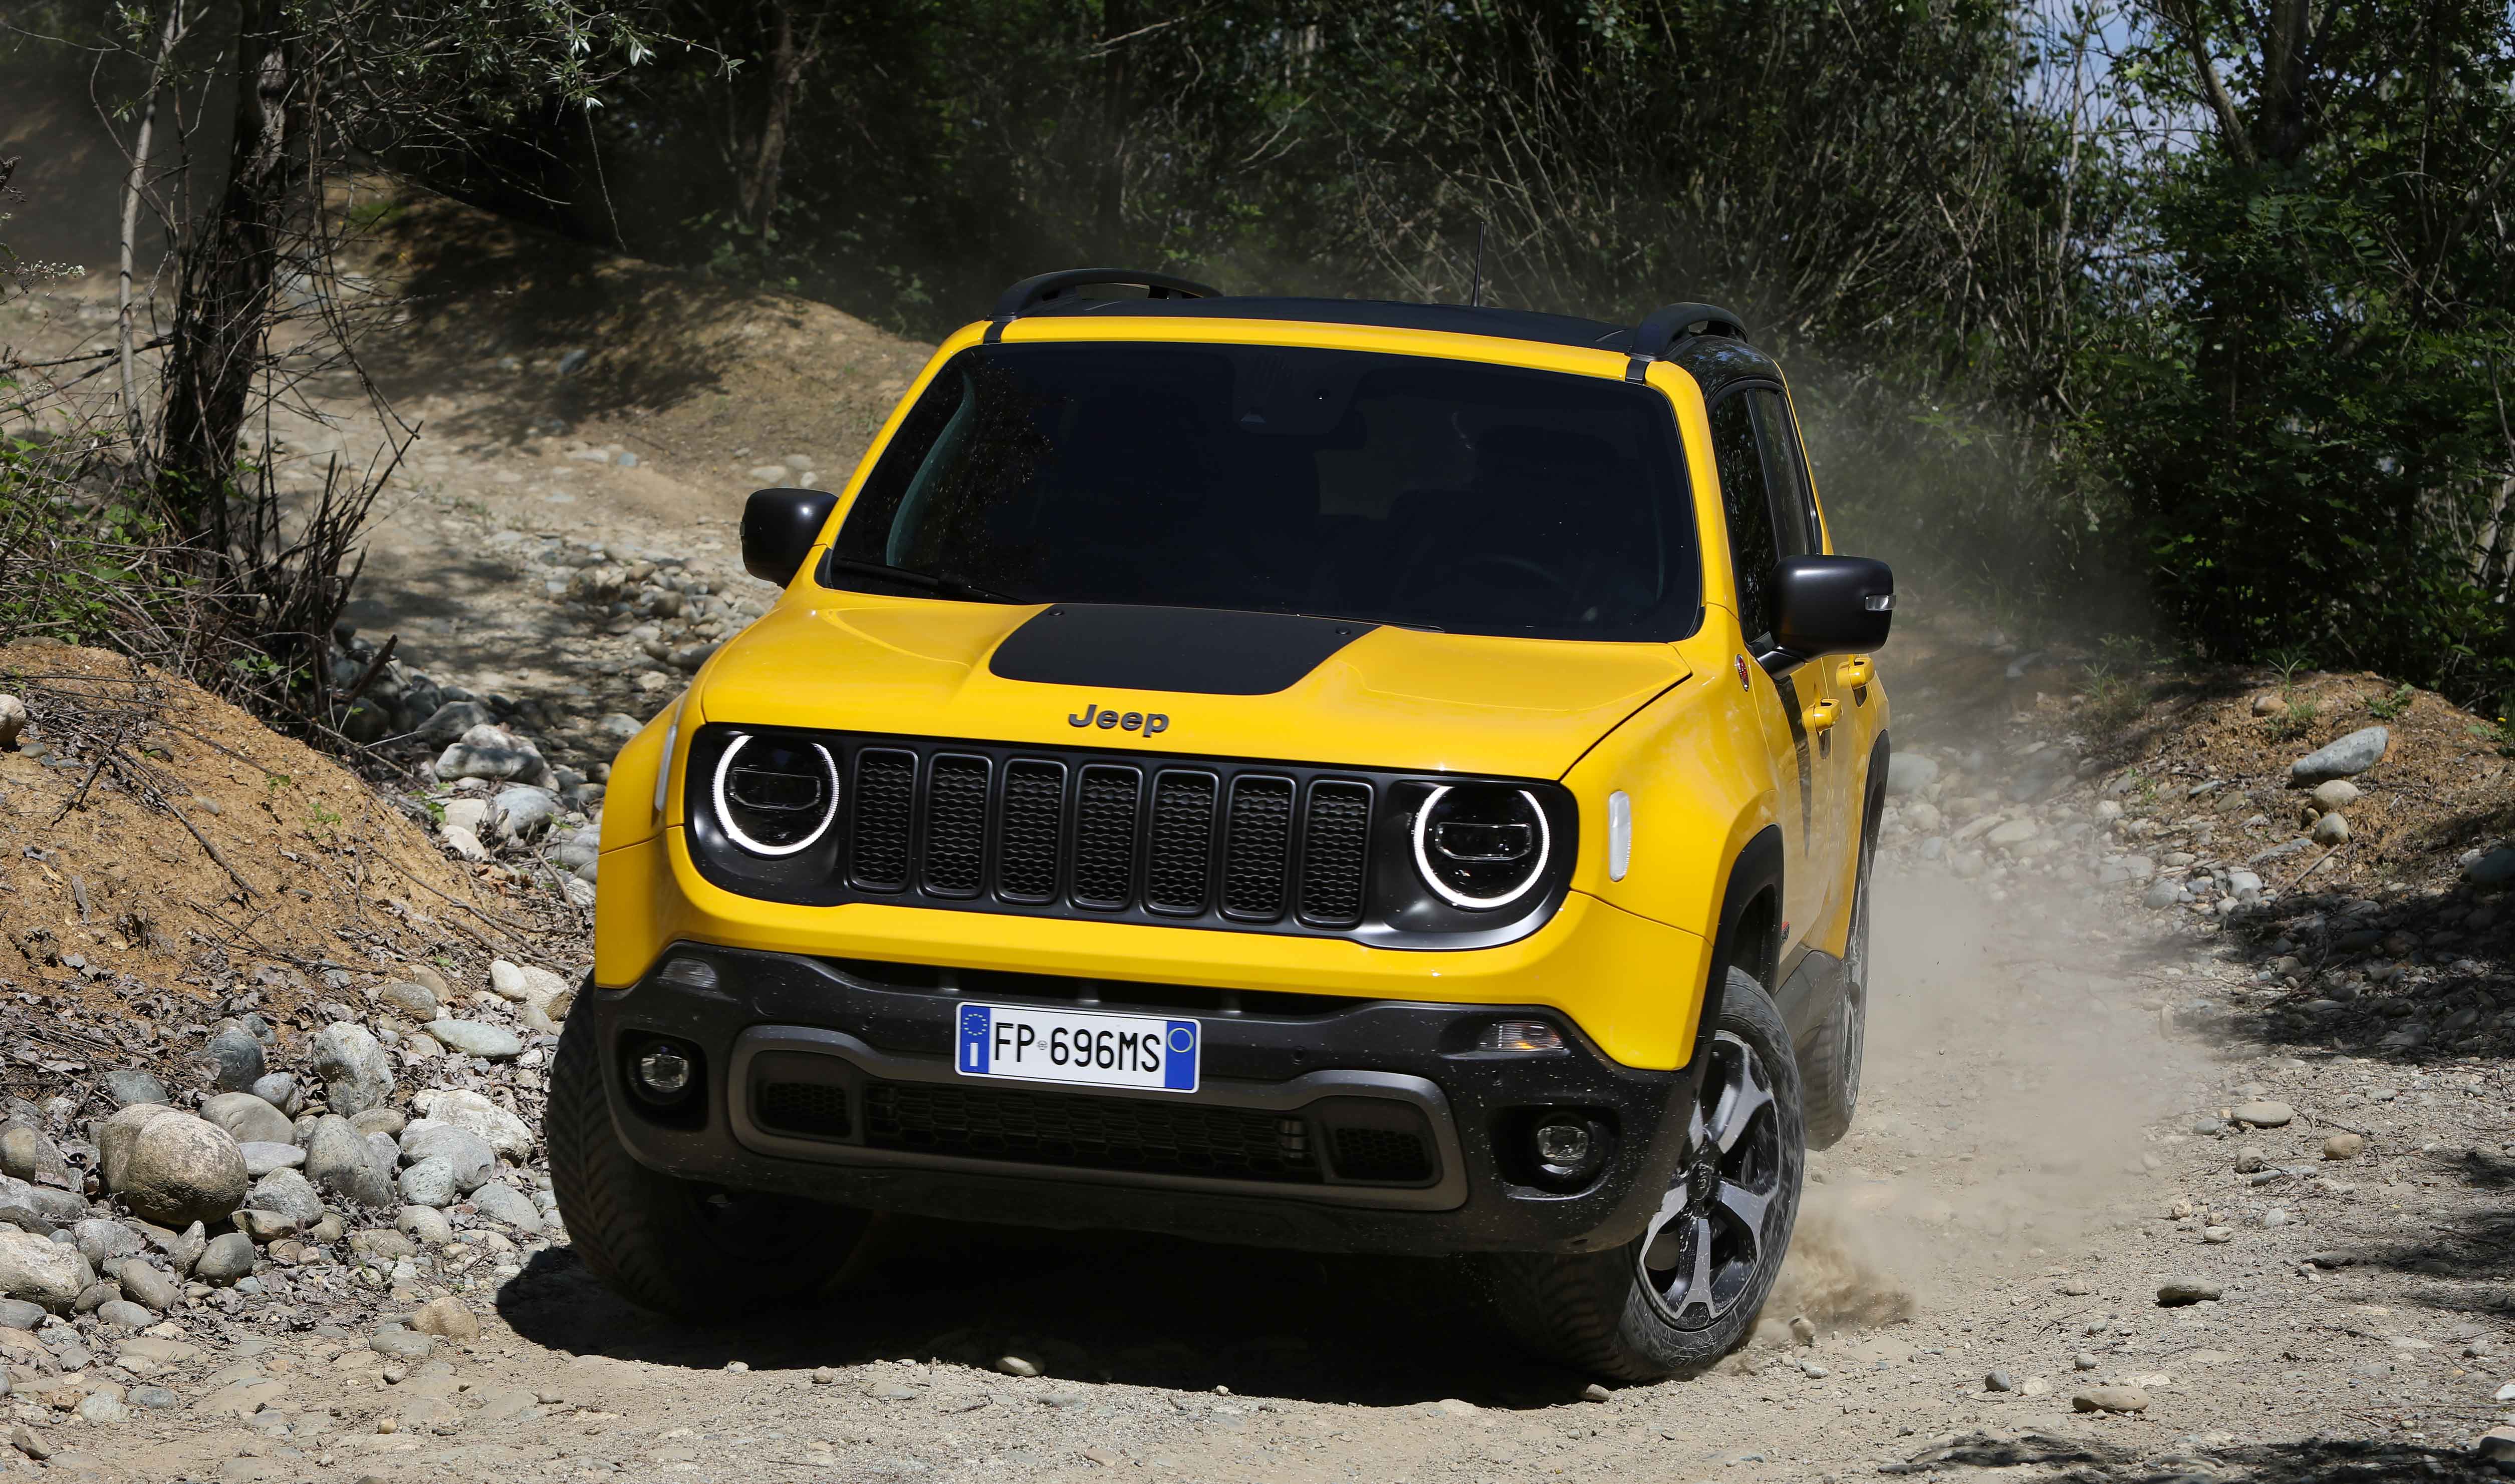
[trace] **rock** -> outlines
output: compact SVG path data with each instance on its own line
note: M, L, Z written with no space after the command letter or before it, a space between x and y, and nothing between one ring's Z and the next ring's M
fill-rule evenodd
M557 813L557 793L547 789L522 785L514 785L499 791L491 800L491 815L499 821L497 828L509 839L522 840L531 838L546 829Z
M73 1312L80 1314L90 1314L106 1302L121 1297L120 1286L109 1278L96 1280L83 1288L73 1302Z
M0 1131L0 1169L12 1178L67 1190L81 1183L59 1146L47 1135L24 1123L15 1123Z
M2292 1107L2283 1102L2257 1099L2241 1104L2231 1110L2230 1117L2236 1123L2257 1128L2275 1128L2287 1126L2295 1116Z
M176 1409L183 1404L175 1392L165 1386L150 1383L134 1386L126 1394L126 1401L135 1406L151 1410L167 1411Z
M2233 1228L2225 1225L2209 1225L2204 1227L2202 1233L2204 1242L2209 1244L2225 1244L2233 1241L2234 1234Z
M293 1118L305 1108L306 1098L295 1078L283 1073L270 1073L258 1080L250 1091L256 1096Z
M412 1329L422 1334L456 1340L470 1340L480 1337L479 1321L458 1297L446 1296L433 1300L420 1308L413 1316Z
M1613 1395L1603 1384L1592 1382L1585 1386L1581 1394L1581 1399L1586 1402L1602 1404L1612 1401Z
M376 994L380 1001L413 1021L422 1023L434 1018L439 1012L439 1003L434 993L423 985L407 980L392 980L380 986Z
M265 1141L243 1141L240 1146L245 1158L248 1175L257 1178L278 1170L300 1168L306 1163L306 1152L296 1144Z
M331 1112L346 1117L384 1105L390 1099L395 1083L388 1053L368 1030L348 1021L328 1025L309 1040L309 1056L314 1071L323 1080Z
M2291 781L2301 784L2318 784L2325 781L2354 776L2371 767L2383 758L2389 742L2389 730L2379 724L2352 732L2293 763L2290 768Z
M2291 1223L2293 1219L2292 1214L2285 1208L2274 1207L2264 1211L2260 1223L2266 1228L2278 1228Z
M21 1298L0 1298L0 1327L33 1333L42 1326L47 1316L47 1311L42 1305Z
M414 1362L428 1359L433 1354L435 1341L431 1336L413 1331L399 1324L389 1324L380 1328L368 1342L370 1349L391 1359Z
M2181 901L2185 894L2184 888L2176 883L2160 879L2148 887L2142 898L2143 905L2152 909L2161 909L2173 907Z
M520 1054L523 1048L520 1037L505 1028L470 1020L438 1018L425 1027L432 1037L451 1049L488 1060L507 1060Z
M2515 881L2515 846L2500 846L2477 856L2464 869L2464 878L2473 885L2485 887L2501 886Z
M477 834L471 829L458 825L449 824L439 828L438 841L459 859L468 863L478 864L487 862L491 857L490 851Z
M2494 1466L2502 1474L2515 1475L2515 1424L2494 1426L2481 1434L2475 1441L2472 1452L2476 1458Z
M1793 1340L1798 1344L1804 1346L1813 1345L1817 1338L1817 1330L1813 1323L1803 1315L1793 1317L1789 1327Z
M327 1115L318 1121L307 1139L307 1178L322 1189L355 1205L374 1206L394 1204L389 1164L380 1166L368 1141L346 1117Z
M0 750L15 750L28 719L28 713L23 703L18 696L0 693Z
M151 1310L162 1313L172 1308L181 1298L182 1289L174 1278L145 1261L132 1259L123 1261L116 1272L126 1298Z
M1986 838L1986 844L1995 846L2009 846L2019 845L2031 840L2041 833L2041 825L2031 817L2006 821L1991 830Z
M498 1155L486 1139L469 1130L447 1123L426 1120L405 1136L399 1149L402 1162L412 1165L439 1157L450 1162L458 1187L466 1194L475 1189L498 1173Z
M2250 713L2256 717L2267 717L2276 715L2285 709L2286 703L2279 693L2266 691L2255 695L2250 702Z
M96 1311L99 1320L103 1323L133 1331L144 1329L155 1323L157 1317L147 1308L125 1298L117 1298L101 1304Z
M195 1220L179 1234L152 1225L146 1229L150 1245L167 1256L177 1272L188 1272L206 1247L207 1239L203 1222Z
M75 1247L14 1229L0 1229L0 1294L38 1304L54 1312L70 1313L80 1295L98 1280L92 1264Z
M462 1196L453 1161L443 1156L424 1160L400 1171L396 1181L399 1197L406 1207L442 1208L453 1204Z
M820 1385L835 1384L839 1379L839 1372L834 1368L825 1366L816 1368L810 1374L811 1384Z
M2337 811L2325 813L2315 821L2309 838L2317 845L2335 845L2346 843L2350 838L2350 829L2346 818Z
M103 1186L121 1197L128 1209L143 1218L168 1227L222 1218L239 1204L249 1183L244 1158L236 1140L217 1125L159 1104L138 1104L115 1113L98 1127L98 1140Z
M247 1207L234 1213L232 1218L233 1225L257 1246L266 1247L296 1237L306 1228L296 1216L279 1212Z
M2344 1131L2330 1134L2325 1139L2322 1150L2322 1157L2329 1161L2344 1161L2356 1158L2365 1148L2365 1137L2358 1134Z
M532 1130L523 1120L477 1092L457 1089L431 1089L414 1096L413 1103L425 1117L463 1128L483 1136L500 1155L520 1162L530 1154L533 1144Z
M213 1070L215 1085L224 1092L244 1092L268 1072L263 1046L253 1034L234 1021L227 1021L215 1028L204 1045L203 1057Z
M219 1385L197 1401L193 1410L200 1415L241 1418L251 1417L267 1405L281 1401L287 1395L288 1385L282 1381L263 1378L257 1375L243 1375Z
M228 1133L239 1144L250 1142L295 1144L295 1127L286 1113L251 1092L221 1092L203 1100L199 1116Z
M2080 1371L2092 1371L2098 1369L2100 1363L2097 1356L2092 1353L2083 1351L2073 1355L2073 1368Z
M416 728L419 739L431 746L441 747L457 741L474 727L494 724L495 720L486 708L474 701L455 701L442 704Z
M2248 893L2256 895L2262 891L2264 885L2260 876L2248 870L2238 869L2229 871L2226 885L2229 892L2243 898Z
M1889 757L1887 786L1890 796L1911 795L1926 788L1940 777L1941 768L1936 762L1924 756L1909 753L1894 753Z
M1994 1370L1986 1375L1983 1381L1984 1389L1994 1392L2008 1392L2016 1389L2013 1380L2005 1371Z
M249 1237L240 1232L227 1232L210 1240L198 1260L192 1266L191 1274L196 1280L218 1286L227 1286L252 1275L258 1256Z
M2080 1412L2098 1412L2122 1414L2143 1412L2151 1405L2148 1393L2139 1387L2126 1385L2097 1385L2076 1393L2072 1399L2073 1408Z
M2261 1171L2267 1163L2267 1154L2257 1146L2247 1145L2239 1149L2234 1167L2237 1173L2249 1174Z
M81 1398L74 1409L76 1415L91 1424L107 1424L129 1421L130 1411L121 1399L106 1391L92 1392Z
M528 1232L539 1232L543 1224L540 1211L530 1200L505 1183L494 1181L481 1186L471 1194L472 1204L480 1214L493 1219Z
M2320 784L2313 789L2310 797L2319 807L2326 810L2345 809L2360 798L2360 789L2343 779L2334 778Z
M2219 1299L2223 1295L2222 1285L2203 1279L2188 1277L2166 1280L2158 1290L2157 1301L2160 1306L2184 1306L2199 1302Z
M537 751L519 746L477 745L459 742L447 747L434 763L435 776L442 781L475 777L494 782L541 784L549 780L548 764Z
M379 1135L391 1138L398 1136L407 1126L406 1117L396 1110L387 1107L368 1109L350 1117L350 1121L354 1129L371 1139Z
M169 1103L169 1094L162 1082L150 1072L139 1069L125 1069L108 1073L103 1080L103 1088L117 1109L141 1103Z
M407 1236L417 1243L432 1248L444 1246L452 1241L452 1228L446 1217L437 1210L420 1206L410 1206L402 1209L395 1217L395 1230Z
M1009 1353L997 1359L996 1369L1006 1375L1024 1378L1034 1378L1043 1374L1042 1366L1037 1359L1022 1354Z
M292 1224L290 1230L273 1233L273 1237L293 1234L311 1228L325 1215L321 1197L306 1175L293 1169L282 1169L271 1173L257 1180L244 1197L245 1207L285 1216Z
M391 1228L369 1228L351 1234L348 1240L353 1252L391 1263L417 1256L419 1249L417 1242L403 1232Z
M141 1254L145 1245L138 1232L118 1221L102 1218L88 1218L72 1224L71 1232L76 1249L93 1263L101 1266L108 1261Z
M491 806L489 799L474 796L448 799L438 806L441 812L440 827L459 828L471 832L476 837L488 834Z

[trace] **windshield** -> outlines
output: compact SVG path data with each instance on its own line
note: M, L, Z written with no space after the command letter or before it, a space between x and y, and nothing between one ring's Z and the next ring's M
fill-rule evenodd
M941 369L881 457L845 522L822 579L833 587L1039 602L1103 602L1307 613L1490 635L1631 640L1682 638L1696 624L1700 572L1671 410L1658 393L1623 382L1422 357L1293 348L1092 342L970 348Z

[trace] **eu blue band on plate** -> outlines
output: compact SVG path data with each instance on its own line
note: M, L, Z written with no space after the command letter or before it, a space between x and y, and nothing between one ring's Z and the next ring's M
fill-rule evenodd
M1193 1091L1197 1080L1199 1023L1193 1020L1169 1020L1164 1044L1168 1052L1163 1067L1165 1088L1174 1091Z
M963 1007L960 1017L960 1069L966 1073L984 1075L991 1071L988 1046L992 1015L991 1008L976 1005Z

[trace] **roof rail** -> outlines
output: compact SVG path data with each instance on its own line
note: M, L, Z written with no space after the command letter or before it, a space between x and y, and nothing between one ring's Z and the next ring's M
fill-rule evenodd
M1133 286L1144 288L1149 299L1222 297L1218 289L1160 271L1114 268L1081 268L1043 273L1017 282L1002 292L994 308L988 341L999 339L1004 323L1051 303L1073 297L1086 288L1104 286Z
M1649 313L1634 331L1626 381L1642 382L1649 362L1664 358L1676 342L1695 332L1746 341L1748 333L1741 318L1727 309L1698 302L1666 306Z

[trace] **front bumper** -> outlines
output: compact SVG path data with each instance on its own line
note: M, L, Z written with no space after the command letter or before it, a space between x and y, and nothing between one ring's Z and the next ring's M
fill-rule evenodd
M1432 1255L1484 1250L1587 1251L1637 1238L1678 1168L1692 1090L1690 1073L1624 1067L1598 1051L1568 1016L1540 1008L1324 999L1261 1012L1216 1013L1192 1000L1172 1011L1203 1021L1203 1084L1196 1094L1123 1093L961 1078L953 1069L954 1020L965 997L891 967L679 942L631 987L590 992L573 1011L598 1046L613 1124L632 1156L664 1173L732 1187L787 1192L872 1210L1048 1227L1134 1229L1220 1241L1317 1250ZM1612 1133L1603 1170L1579 1191L1541 1189L1521 1151L1534 1110L1580 1108ZM698 1089L680 1105L660 1113L630 1089L628 1063L643 1036L670 1036L699 1050ZM1502 1054L1471 1050L1478 1031L1500 1017L1546 1018L1564 1032L1564 1051ZM1353 1149L1388 1151L1397 1136L1421 1167L1351 1158ZM987 991L989 1002L1072 1006L1073 1001ZM1146 1143L1188 1158L1144 1158Z

